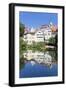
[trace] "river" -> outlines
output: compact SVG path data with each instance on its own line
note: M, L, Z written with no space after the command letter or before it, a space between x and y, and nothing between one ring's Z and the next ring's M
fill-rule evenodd
M20 66L19 77L21 78L25 78L38 77L42 77L57 76L58 74L58 65L57 61L58 63L57 56L57 52L55 51L47 51L43 52L37 51L28 50L24 52L23 51L22 56L20 60Z

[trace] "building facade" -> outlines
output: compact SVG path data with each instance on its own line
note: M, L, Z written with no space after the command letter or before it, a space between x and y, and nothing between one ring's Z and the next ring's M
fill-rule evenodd
M30 31L24 34L24 38L23 38L25 42L26 40L27 44L32 44L34 42L48 42L49 38L54 37L55 37L55 36L57 33L57 28L55 26L51 25L43 25L37 29L31 28L32 29L27 31Z

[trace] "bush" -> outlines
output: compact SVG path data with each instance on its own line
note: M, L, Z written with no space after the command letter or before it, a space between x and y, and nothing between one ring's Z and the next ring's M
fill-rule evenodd
M57 34L55 37L52 37L49 39L49 43L47 44L53 44L51 45L57 46L57 40L58 42L57 38Z
M24 33L25 25L20 23L19 26L20 33L20 37L23 37Z
M25 43L21 37L19 43L20 55L21 55L23 51L25 51L27 46L26 41Z

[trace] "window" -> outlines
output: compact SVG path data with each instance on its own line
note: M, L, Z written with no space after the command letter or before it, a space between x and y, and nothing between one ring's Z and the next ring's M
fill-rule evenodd
M44 38L42 37L36 37L39 38Z
M47 34L50 35L50 33Z

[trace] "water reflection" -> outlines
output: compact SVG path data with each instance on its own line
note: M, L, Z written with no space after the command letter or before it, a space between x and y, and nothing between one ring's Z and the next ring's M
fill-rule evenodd
M27 50L25 53L24 51L20 60L20 78L25 77L37 77L52 76L57 76L57 71L58 73L57 69L58 70L57 66L58 68L57 63L57 52L55 51L47 51L43 52L35 51L35 52L31 50Z

